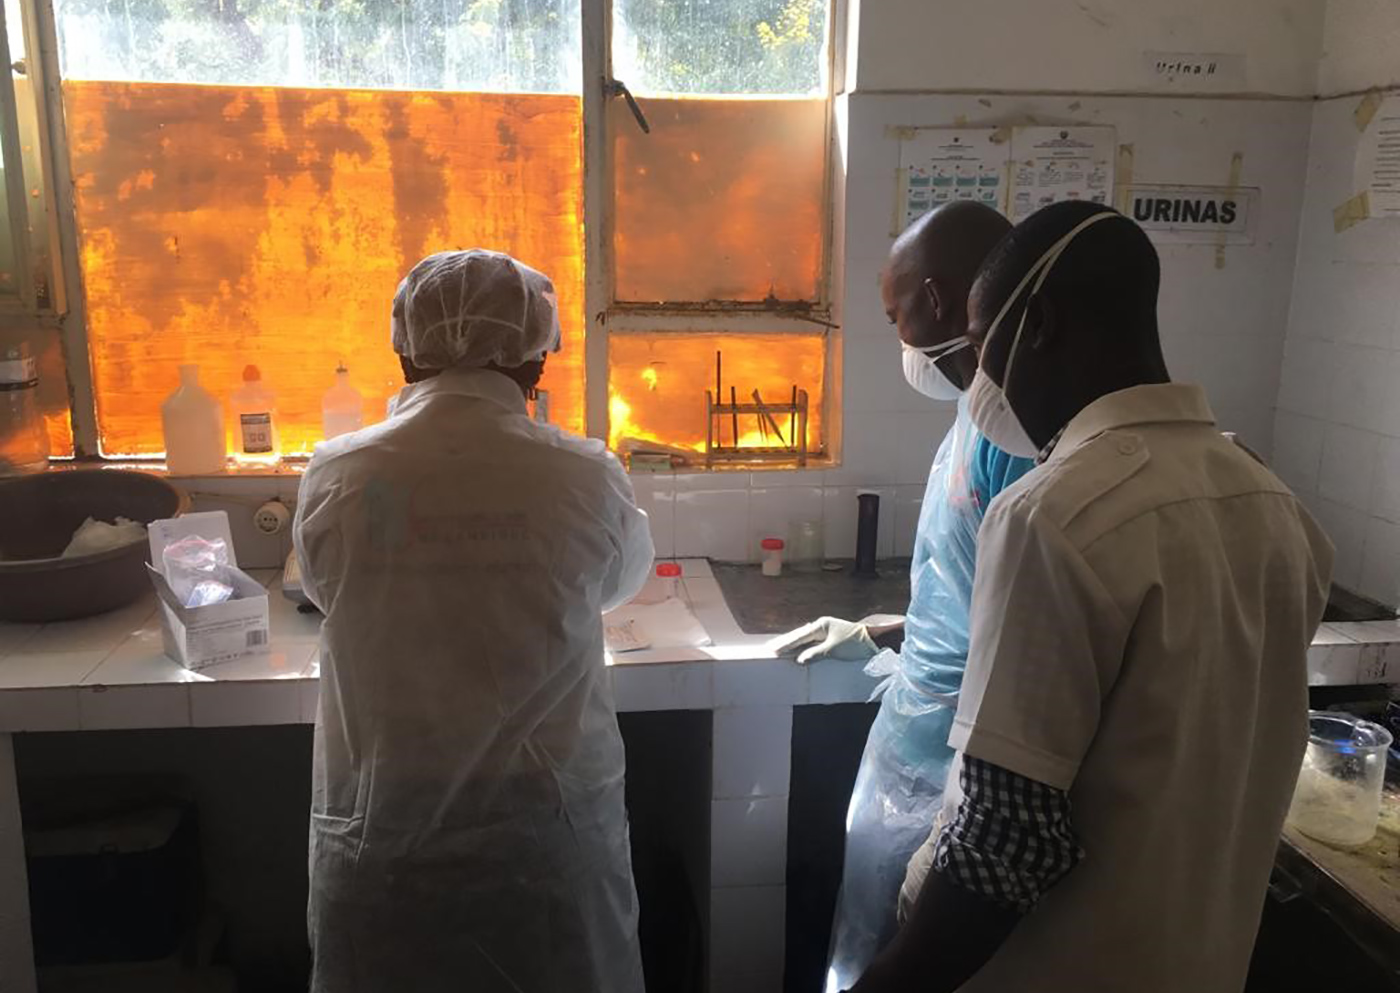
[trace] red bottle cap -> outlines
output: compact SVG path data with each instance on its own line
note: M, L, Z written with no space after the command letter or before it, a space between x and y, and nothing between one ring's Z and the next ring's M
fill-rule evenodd
M682 568L678 563L670 562L657 564L655 572L657 576L663 578L674 578L682 575Z
M769 538L762 539L761 548L765 550L780 550L784 549L785 545L784 541L779 538Z

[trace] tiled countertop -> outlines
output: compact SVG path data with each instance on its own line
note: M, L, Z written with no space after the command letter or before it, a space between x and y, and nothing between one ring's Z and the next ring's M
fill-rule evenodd
M313 722L317 704L319 615L301 614L280 592L280 570L256 570L251 573L268 586L272 638L269 652L191 672L164 655L154 595L110 614L82 620L43 625L0 624L0 732L260 725ZM639 651L609 660L618 710L717 709L729 707L865 701L876 684L856 664L829 661L802 668L765 650L766 636L744 635L732 617L707 562L685 561L684 592L715 644L700 649Z
M191 673L164 655L153 595L116 612L89 619L45 625L0 624L0 732L276 724L314 722L318 691L319 616L300 614L280 592L280 571L266 570L253 573L269 587L272 637L270 652ZM765 650L767 636L744 634L737 625L706 561L685 561L684 593L715 644L706 648L633 652L613 659L610 669L619 711L632 711L857 702L867 700L875 684L856 664L829 661L802 668ZM1310 682L1315 685L1400 682L1400 621L1323 624L1309 655Z

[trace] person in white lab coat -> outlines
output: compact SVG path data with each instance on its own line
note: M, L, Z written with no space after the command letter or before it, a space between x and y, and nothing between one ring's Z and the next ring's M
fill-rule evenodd
M624 755L604 665L601 613L631 598L646 580L654 556L649 530L623 469L602 445L528 418L526 401L561 338L550 280L504 254L475 250L437 254L420 262L401 284L393 304L392 341L408 380L388 421L319 445L302 482L294 538L307 594L323 612L320 705L315 729L309 903L314 993L641 993L643 987L624 795Z

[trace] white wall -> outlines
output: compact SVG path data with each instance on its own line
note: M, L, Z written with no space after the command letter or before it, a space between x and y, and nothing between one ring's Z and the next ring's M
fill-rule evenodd
M1275 427L1275 465L1285 480L1304 497L1337 546L1335 582L1388 604L1400 601L1400 389L1400 220L1366 220L1338 233L1332 210L1355 194L1354 159L1360 135L1354 114L1361 98L1349 96L1321 101L1312 108L1311 133L1297 267ZM1390 0L1336 0L1328 5L1326 50L1319 72L1319 86L1325 91L1357 89L1396 81L1395 46L1400 39L1400 5Z
M1084 92L1135 92L1159 88L1145 66L1144 51L1243 53L1246 62L1245 83L1231 91L1309 96L1313 91L1323 12L1321 0L866 0L860 5L856 65L847 75L855 90L891 91L970 90ZM1394 0L1363 0L1375 6L1394 5Z
M1325 97L1376 87L1400 86L1400 4L1393 0L1330 0L1326 5L1325 20L1317 77L1317 92Z

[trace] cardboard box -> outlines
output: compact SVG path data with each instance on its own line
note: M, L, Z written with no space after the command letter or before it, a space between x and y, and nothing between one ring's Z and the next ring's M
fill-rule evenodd
M148 566L159 600L165 653L188 669L197 671L217 663L267 651L269 640L269 608L267 591L261 584L238 569L227 513L221 511L192 514L151 523L148 530L152 566ZM169 544L192 535L209 540L223 539L228 549L235 598L222 603L198 607L185 607L165 580L163 551Z

